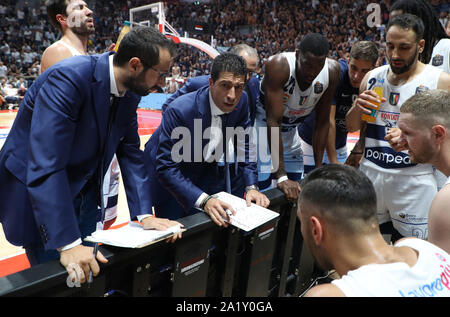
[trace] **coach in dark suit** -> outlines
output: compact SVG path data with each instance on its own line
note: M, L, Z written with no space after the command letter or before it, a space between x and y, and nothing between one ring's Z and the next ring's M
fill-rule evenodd
M134 29L123 38L117 54L107 53L100 55L72 57L56 64L40 76L26 94L7 139L0 153L0 218L6 237L13 244L25 247L31 265L59 258L64 267L72 262L79 264L86 274L92 269L95 276L98 272L98 265L93 256L92 247L81 245L81 239L94 231L97 215L91 212L97 210L100 174L105 173L114 153L117 153L123 177L131 219L141 216L145 228L165 229L174 223L166 219L152 218L152 203L149 196L150 188L140 149L136 109L142 95L146 95L155 84L161 74L168 70L175 51L173 43L158 32L147 26ZM106 261L100 253L98 260Z
M230 49L230 53L236 54L244 58L248 71L246 82L247 82L243 96L247 96L248 100L249 110L250 125L254 127L254 123L256 114L256 104L259 96L260 88L260 80L253 74L258 67L259 59L256 49L251 47L246 44L238 44ZM189 78L183 86L170 96L162 106L163 112L171 102L180 96L197 90L202 87L209 85L209 75L204 75L191 78Z
M225 225L222 218L228 218L225 209L233 209L210 195L225 190L224 182L226 170L219 162L224 159L224 148L230 149L228 140L223 143L224 128L240 128L244 130L250 126L248 111L248 101L245 96L241 98L244 89L247 70L244 60L239 56L229 53L223 53L214 59L209 85L175 99L164 111L161 124L145 146L145 161L151 181L151 194L157 215L171 219L176 219L203 210L219 225ZM241 163L238 170L230 168L231 184L231 193L242 197L244 193L248 203L253 201L262 206L268 206L269 202L266 196L260 192L256 186L257 180L256 160L252 161L249 156L251 142L247 139L240 148L245 149L240 157ZM237 188L233 185L242 183L244 188Z

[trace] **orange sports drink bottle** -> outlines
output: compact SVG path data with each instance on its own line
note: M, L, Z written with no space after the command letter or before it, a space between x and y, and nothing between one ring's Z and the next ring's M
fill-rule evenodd
M377 111L378 111L380 107L380 103L372 103L373 107L371 106L366 106L370 111L371 109L371 114L368 114L364 113L361 115L361 119L367 122L374 122L376 118ZM377 86L373 88L373 90L378 96L381 101L383 94L383 87Z
M124 25L119 35L114 48L114 49L116 53L118 49L121 41L124 36L130 31L130 22L128 21L124 21Z

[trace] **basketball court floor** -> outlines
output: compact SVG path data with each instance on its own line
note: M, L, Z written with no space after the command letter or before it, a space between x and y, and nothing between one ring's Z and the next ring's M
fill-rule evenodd
M1 224L0 225L0 277L4 276L29 268L29 264L23 249L19 247L11 245L6 239L3 232ZM141 148L143 149L145 144L160 123L161 117L161 112L157 110L138 109L138 127L141 140ZM130 220L125 193L123 186L123 182L120 182L118 204L118 216L112 228L119 227ZM2 147L18 111L7 111L0 111L0 148ZM349 134L348 140L349 142L348 151L350 151L354 144L358 139L360 135L356 134Z

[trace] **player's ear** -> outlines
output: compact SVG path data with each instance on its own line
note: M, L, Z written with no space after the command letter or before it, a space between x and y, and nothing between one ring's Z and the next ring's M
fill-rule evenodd
M424 49L425 44L425 40L423 39L421 39L418 44L419 46L419 53L422 53Z
M323 237L324 231L323 233L324 228L323 223L320 219L314 216L311 216L309 220L310 222L311 234L316 245L320 245L322 243Z
M143 70L144 66L140 59L137 57L133 57L129 60L128 65L128 67L131 73L138 73L142 68Z
M445 127L441 125L434 125L431 129L433 136L433 141L434 139L437 143L442 144L445 140L447 136L447 131Z
M62 26L64 25L67 26L67 17L65 15L61 14L57 14L56 17L57 22Z

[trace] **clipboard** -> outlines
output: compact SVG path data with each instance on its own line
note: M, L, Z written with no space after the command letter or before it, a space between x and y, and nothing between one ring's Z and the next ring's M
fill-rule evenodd
M142 248L166 239L177 233L187 231L178 225L170 228L164 231L149 229L150 230L143 229L142 225L139 223L131 221L126 225L118 229L100 230L95 231L84 239L86 241L96 243L100 243L113 246L127 248Z

